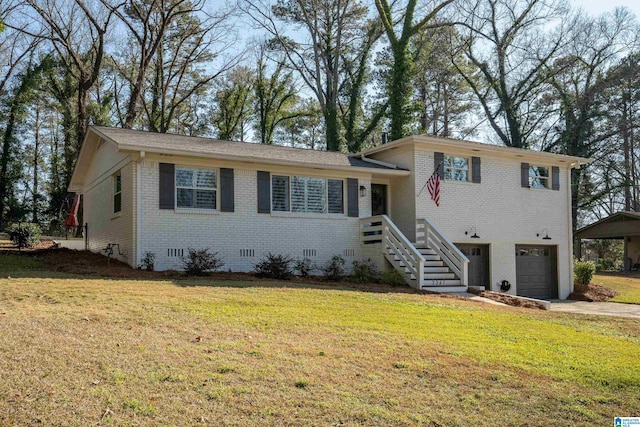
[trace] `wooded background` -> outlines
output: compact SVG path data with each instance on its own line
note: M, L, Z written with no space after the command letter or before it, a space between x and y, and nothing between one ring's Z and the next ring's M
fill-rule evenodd
M93 124L352 153L380 143L382 132L388 132L391 140L420 133L593 158L592 164L572 173L574 228L619 210L637 211L640 207L638 149L636 142L640 120L640 49L636 16L622 7L601 16L591 16L561 0L443 0L435 1L277 0L240 0L236 3L177 0L1 0L0 15L0 230L11 221L33 221L51 233L59 233L72 200L66 190L88 124Z

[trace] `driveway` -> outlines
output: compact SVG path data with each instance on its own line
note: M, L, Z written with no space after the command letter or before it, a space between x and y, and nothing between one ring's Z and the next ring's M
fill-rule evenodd
M608 302L592 302L565 300L552 300L551 311L564 312L592 315L601 315L619 317L636 318L640 319L640 305Z

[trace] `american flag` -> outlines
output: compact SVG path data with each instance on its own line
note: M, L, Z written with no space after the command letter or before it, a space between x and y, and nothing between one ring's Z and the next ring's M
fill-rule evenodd
M435 201L436 206L439 206L440 196L440 176L439 171L441 163L436 169L429 179L427 183L427 188L431 197L431 199Z

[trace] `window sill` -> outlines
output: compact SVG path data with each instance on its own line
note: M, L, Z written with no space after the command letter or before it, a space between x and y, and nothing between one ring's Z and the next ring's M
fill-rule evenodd
M471 181L450 180L445 180L447 179L443 180L443 183L447 184L451 183L456 185L460 184L461 185L477 185L482 183L475 183Z
M344 214L335 214L303 213L298 213L286 212L272 211L271 214L272 217L285 218L297 218L312 219L335 220L347 220L348 216Z
M175 213L184 214L206 215L217 215L220 213L218 210L212 209L206 209L186 208L175 208L174 211Z
M122 216L122 211L117 211L119 212L114 213L111 218L111 220L117 219L118 218Z

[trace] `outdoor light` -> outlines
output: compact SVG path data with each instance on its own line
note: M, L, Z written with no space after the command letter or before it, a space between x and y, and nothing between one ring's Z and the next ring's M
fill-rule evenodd
M544 234L544 237L541 238L544 240L551 240L551 237L549 237L548 231L547 229L543 229L541 232L536 234L537 237L540 237L540 235Z
M366 195L366 187L362 185L359 187L360 193L360 197L365 197Z
M469 235L472 231L474 233L469 237L477 239L481 237L477 234L477 230L475 226L473 226L467 231L465 231L465 235Z

